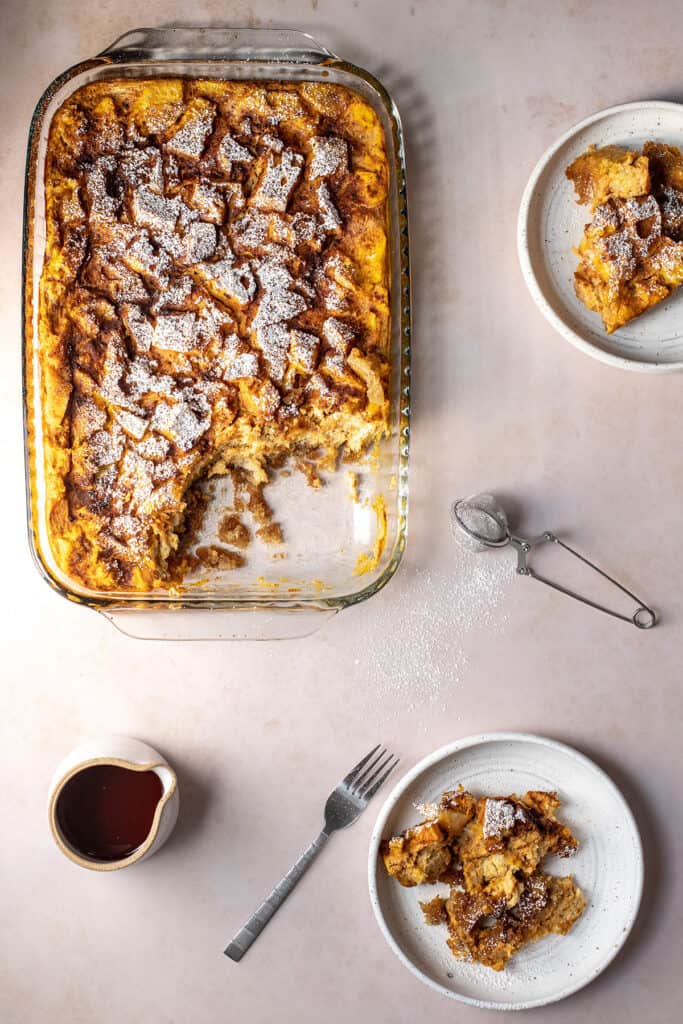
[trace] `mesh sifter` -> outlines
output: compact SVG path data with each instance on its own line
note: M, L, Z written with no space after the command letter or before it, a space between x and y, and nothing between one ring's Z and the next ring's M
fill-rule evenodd
M651 629L657 621L655 612L624 586L551 532L547 531L529 541L511 534L506 513L496 498L489 494L479 494L468 498L456 500L451 507L452 528L456 539L473 551L512 546L517 552L517 573L539 581L562 593L611 616L633 624L640 629ZM544 543L552 543L557 545L593 570L634 601L637 607L633 615L629 616L611 609L535 572L529 564L529 556L532 549Z

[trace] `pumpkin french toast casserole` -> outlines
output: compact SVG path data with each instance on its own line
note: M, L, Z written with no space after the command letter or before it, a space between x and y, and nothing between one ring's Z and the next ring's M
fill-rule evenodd
M606 333L611 333L668 297L683 281L683 153L675 146L648 140L641 153L616 146L592 147L572 162L565 174L574 185L577 202L589 206L591 217L577 250L579 261L574 280L576 295L588 309L601 315Z
M260 489L289 461L317 484L316 471L363 454L388 432L390 363L387 240L388 167L382 126L370 105L354 92L339 85L156 78L99 81L79 88L58 110L51 124L45 169L46 247L40 286L38 332L49 539L60 570L90 589L143 591L176 586L203 558L188 545L207 500L201 487L212 474L233 474L236 495L255 517L266 543L282 539ZM205 564L226 568L241 564L248 534L236 516L227 515L219 533L229 546L204 548Z
M566 857L574 853L578 844L568 827L559 822L555 813L561 803L553 792L529 791L522 797L476 797L462 789L444 793L438 805L428 809L429 819L382 843L380 851L387 873L405 887L446 882L451 886L448 898L438 896L421 905L427 925L447 924L448 945L456 959L478 962L499 972L520 948L551 933L566 934L583 912L585 899L571 876L558 877L544 873L540 866L547 855Z

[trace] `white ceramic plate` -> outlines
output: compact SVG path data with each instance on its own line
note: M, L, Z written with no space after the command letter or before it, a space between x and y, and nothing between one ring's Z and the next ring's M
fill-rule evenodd
M583 351L607 363L634 370L660 372L683 369L683 293L676 291L666 300L611 335L605 334L600 316L587 310L574 294L573 275L578 260L571 249L578 244L589 217L588 209L577 205L572 184L564 177L567 166L590 145L604 146L610 144L639 149L648 139L683 146L683 105L665 101L648 101L621 105L601 111L581 122L560 138L543 156L534 170L523 195L518 222L518 252L524 278L540 310L559 333Z
M562 743L536 736L516 733L493 733L460 740L426 757L402 779L382 807L371 839L369 855L369 886L372 905L383 935L403 964L427 985L445 995L482 1008L516 1010L542 1006L570 995L598 976L621 948L636 918L643 885L643 860L639 833L631 811L611 779L588 758ZM514 956L503 972L454 960L446 944L447 928L425 926L418 901L448 891L445 885L405 888L388 877L378 857L380 841L418 822L422 817L415 805L437 801L443 792L460 784L478 794L505 795L535 789L556 790L563 804L560 815L580 841L580 849L572 859L548 858L544 865L550 873L574 875L586 898L586 911L566 936L550 936L529 945Z

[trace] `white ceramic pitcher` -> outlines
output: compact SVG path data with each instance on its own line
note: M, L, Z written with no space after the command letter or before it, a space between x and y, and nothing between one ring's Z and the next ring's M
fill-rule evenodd
M60 850L72 861L82 867L99 871L109 871L121 869L149 857L159 850L171 833L176 823L179 807L179 792L176 774L164 758L153 748L140 740L118 735L105 735L87 741L77 747L62 760L53 777L49 792L49 821L52 834ZM153 771L161 781L162 790L147 837L140 845L127 856L110 862L84 856L68 842L59 825L57 807L60 795L68 781L85 769L98 765L112 765L135 771Z

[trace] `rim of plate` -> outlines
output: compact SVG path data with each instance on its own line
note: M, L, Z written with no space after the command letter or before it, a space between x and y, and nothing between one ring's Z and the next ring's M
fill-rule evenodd
M552 308L538 282L530 254L528 241L530 213L539 179L554 156L573 136L596 122L618 114L638 109L671 109L683 115L683 103L666 100L644 100L620 104L605 108L576 123L547 148L534 167L522 195L517 224L517 245L518 257L524 280L539 310L560 335L584 353L606 364L635 372L657 373L680 372L683 368L683 361L657 363L628 358L606 351L588 341L566 323Z
M376 920L387 943L404 966L431 989L447 997L481 1009L492 1009L504 1012L531 1009L558 1002L583 988L600 976L621 950L630 934L640 909L644 880L644 861L640 831L632 811L621 791L609 775L589 757L567 744L538 734L509 731L499 731L468 736L441 747L418 762L396 785L385 801L380 811L371 835L368 860L368 882L370 899ZM573 981L552 997L504 1004L463 995L440 984L424 972L405 954L396 941L385 920L377 889L376 874L379 847L387 820L400 798L416 778L439 761L467 748L493 742L520 742L534 744L558 750L596 773L616 798L633 832L636 855L636 881L631 915L617 943L609 948L599 968L588 977Z

